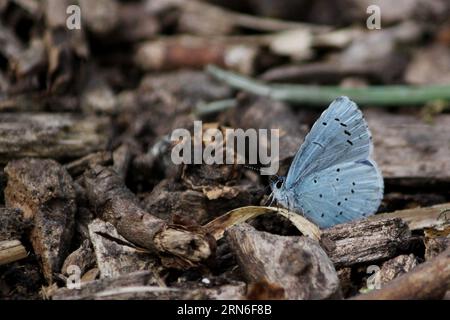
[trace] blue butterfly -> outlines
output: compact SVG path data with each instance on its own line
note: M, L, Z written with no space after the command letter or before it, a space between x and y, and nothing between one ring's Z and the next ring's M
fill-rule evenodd
M356 104L346 97L339 97L333 101L316 122L295 156L286 177L280 177L271 183L273 199L290 210L301 213L322 228L327 228L337 224L361 218L372 214L376 212L383 197L384 184L382 175L375 162L371 158L371 153L373 148L371 135L366 122Z

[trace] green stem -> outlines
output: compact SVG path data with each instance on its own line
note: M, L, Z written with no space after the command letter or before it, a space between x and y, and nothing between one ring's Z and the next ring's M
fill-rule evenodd
M212 101L214 102L206 103L198 103L193 112L196 116L200 117L209 115L221 112L231 108L235 107L237 103L236 99L223 99L225 100Z
M216 78L225 82L232 87L252 93L295 104L303 103L322 107L339 96L347 96L359 104L363 105L382 106L421 106L428 102L437 100L450 101L450 85L414 86L403 85L381 86L375 86L356 88L345 88L334 86L299 85L289 84L274 84L270 85L235 73L224 70L214 66L208 66L207 71Z

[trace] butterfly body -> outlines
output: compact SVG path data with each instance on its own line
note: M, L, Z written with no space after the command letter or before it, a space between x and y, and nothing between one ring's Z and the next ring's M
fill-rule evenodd
M341 97L333 101L316 122L295 157L286 177L281 177L271 185L274 197L279 203L293 211L301 213L322 228L326 228L341 223L362 218L376 212L382 199L384 186L382 175L375 162L371 158L372 146L371 135L361 112L355 104L346 97Z

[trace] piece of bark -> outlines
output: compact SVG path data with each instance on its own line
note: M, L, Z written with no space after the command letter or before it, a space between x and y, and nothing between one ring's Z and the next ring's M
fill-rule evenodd
M226 284L210 288L199 287L178 289L158 285L153 273L149 271L139 271L125 274L116 278L107 278L81 284L81 290L72 290L65 288L60 289L53 293L52 300L91 300L118 299L123 300L127 299L152 300L175 300L228 299L239 299L243 297L244 291L244 284L239 282Z
M206 197L202 192L191 190L185 190L181 185L169 180L162 180L143 201L143 208L148 212L152 212L152 214L164 220L173 222L173 218L176 216L187 222L194 222L199 225L207 221L208 214L206 210Z
M53 293L51 298L54 300L69 300L90 299L94 298L95 294L107 290L112 290L115 288L141 286L154 286L158 285L158 281L155 277L155 274L151 271L139 271L133 273L125 274L116 278L106 278L89 282L83 283L82 282L80 291L66 288L62 288Z
M137 248L119 235L112 224L96 219L89 226L90 237L95 254L97 264L101 278L114 278L127 273L144 270L155 270L158 266L158 259L141 249Z
M332 263L318 243L311 239L304 237L288 237L275 235L264 232L257 231L248 224L241 224L226 230L226 236L236 256L242 272L249 282L267 281L284 289L286 299L320 299L339 298L341 294L337 275Z
M191 291L192 293L197 292L199 293L203 291L205 295L205 299L216 300L234 300L243 298L246 290L246 286L245 282L233 280L228 280L221 276L217 277L213 276L207 276L209 277L204 277L199 281L184 281L180 278L176 283L172 284L172 288L187 290Z
M417 85L446 84L450 83L450 63L449 65L450 57L450 51L446 46L440 45L432 45L432 46L421 49L416 52L405 73L405 82Z
M73 176L77 176L82 174L87 169L96 165L103 165L103 166L111 164L113 159L111 152L107 151L97 151L99 152L92 153L64 165L65 169Z
M400 218L394 218L375 221L371 221L366 219L337 225L322 231L322 242L330 258L337 267L350 266L356 264L376 261L393 257L401 249L407 246L411 237L411 233L407 225Z
M95 207L101 218L110 223L116 228L119 234L129 241L144 248L163 254L168 254L176 260L189 265L198 263L208 258L211 254L215 245L214 241L200 229L190 231L183 226L171 225L147 212L141 208L135 195L124 185L123 181L113 170L99 166L97 166L85 174L85 186L91 206Z
M435 257L448 248L450 248L450 238L449 236L445 237L441 236L443 237L434 237L436 238L425 237L425 260L427 261Z
M0 266L9 263L20 260L27 257L29 255L28 254L25 248L20 241L16 240L8 240L6 241L0 241Z
M67 271L70 266L77 266L80 270L80 276L83 276L86 271L90 268L94 266L96 261L94 252L90 242L87 238L79 248L67 256L65 260L61 269L61 273L66 276L68 273Z
M127 176L129 166L132 159L137 152L136 145L132 145L132 143L124 143L115 150L112 155L113 159L113 168L120 177L125 181Z
M28 158L12 161L4 168L8 178L8 182L5 192L5 203L9 207L22 209L25 219L32 219L34 224L31 234L31 241L35 252L40 258L43 268L43 272L48 282L52 282L54 272L58 272L68 252L74 229L74 216L76 211L75 192L72 185L72 179L65 169L54 160Z
M431 228L438 229L448 224L449 219L445 217L446 211L450 209L450 202L441 204L429 207L408 209L374 215L369 217L368 220L372 221L376 221L393 218L398 218L408 225L408 227L411 231L420 230L427 228Z
M138 67L144 70L150 71L159 70L171 70L181 68L188 68L197 69L202 68L209 64L213 64L229 68L244 74L252 74L256 65L256 59L258 55L258 48L248 45L229 45L219 41L209 38L200 38L189 36L184 36L157 40L144 43L137 50L135 57L135 61Z
M58 96L52 95L47 95L41 92L31 92L17 93L13 92L13 88L10 88L8 92L10 96L0 100L0 110L4 112L73 112L79 110L79 98L75 96L71 95Z
M448 138L450 135L450 116L442 114L435 118L430 125L421 120L418 116L409 114L394 114L378 110L365 110L365 117L372 132L375 153L374 157L382 172L385 179L389 179L407 177L413 177L425 179L448 179L450 168L450 148L448 148Z
M0 207L0 241L11 240L16 239L20 239L25 230L31 226L31 222L25 219L20 209Z
M289 30L295 29L317 31L327 30L327 27L318 25L281 20L265 17L244 14L228 10L220 6L216 6L208 3L197 1L172 1L167 2L166 6L171 6L175 7L181 11L178 20L178 27L181 32L185 32L207 36L217 36L232 33L235 29L240 28L269 32ZM153 3L153 8L157 5Z
M1 113L0 118L0 162L5 163L11 159L23 157L50 157L56 159L75 157L81 157L92 152L106 148L109 138L109 121L107 118L95 117L81 117L68 114L46 113L31 114L25 113Z
M371 300L388 300L411 299L442 299L450 286L450 248L433 259L418 266L411 271L397 278L389 283L379 290L374 290L366 294L357 295L354 299Z
M380 284L383 286L391 281L401 275L409 272L419 264L416 258L413 254L408 255L400 255L388 261L384 262L379 272Z

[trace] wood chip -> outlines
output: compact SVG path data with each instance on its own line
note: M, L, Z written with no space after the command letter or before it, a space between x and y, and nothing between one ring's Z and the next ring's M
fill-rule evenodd
M248 224L241 224L227 230L226 236L237 258L241 271L250 282L257 282L265 280L284 289L286 299L316 299L339 298L340 294L339 282L336 272L332 263L317 241L304 237L288 237L275 235L264 232L257 231Z
M23 157L51 157L55 159L81 157L95 151L105 149L109 139L109 121L107 118L93 117L81 117L68 114L46 113L36 113L32 114L22 113L1 113L0 118L0 163L5 163L11 159Z
M387 300L410 299L442 299L450 286L450 248L431 260L420 265L410 272L399 277L392 281L380 290L374 290L366 294L357 295L354 299L363 300Z
M53 273L59 272L62 264L68 252L74 230L74 219L76 210L75 193L72 184L72 179L65 169L54 160L30 159L13 160L4 168L8 178L8 182L5 192L6 206L21 209L26 219L33 219L34 225L31 234L31 240L35 253L39 256L42 263L44 275L50 284L53 279Z
M26 258L28 254L25 248L20 241L16 240L13 240L9 241L0 241L0 265L2 265L16 261Z
M415 177L424 179L435 178L448 180L450 171L450 148L448 148L448 138L450 135L450 116L442 114L435 118L432 124L428 124L423 121L417 116L409 114L392 114L387 112L371 110L366 110L365 115L371 130L374 141L374 157L377 163L380 167L385 178L390 179L406 177Z
M97 265L99 269L101 278L113 278L127 273L144 270L155 270L158 266L158 259L152 256L144 250L136 248L135 246L119 235L112 224L96 219L89 226L89 231L95 254Z
M411 236L411 233L407 225L400 218L394 218L375 221L370 221L366 219L337 225L322 231L322 243L327 242L326 249L330 258L337 267L349 266L360 263L377 261L389 258L394 257L401 248L407 246Z

